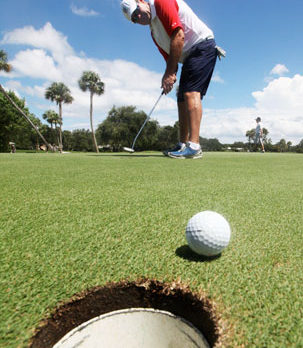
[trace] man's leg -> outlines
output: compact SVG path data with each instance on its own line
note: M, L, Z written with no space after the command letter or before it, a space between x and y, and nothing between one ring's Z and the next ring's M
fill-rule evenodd
M178 103L179 120L180 134L180 141L184 143L190 141L198 144L199 140L200 126L202 118L202 105L199 92L185 92L184 95L184 101Z
M169 151L170 152L182 151L184 150L189 139L189 124L186 110L186 106L185 101L178 101L178 110L179 130L179 141L175 146L174 148L168 149L163 151L163 155L168 156Z
M185 107L185 111L187 114L189 133L189 141L194 143L199 145L200 126L202 118L202 105L201 101L200 92L186 92L185 94L184 92Z
M185 149L181 151L175 152L169 152L168 155L169 157L178 158L202 158L202 152L199 141L200 126L202 118L202 105L200 96L200 92L184 92L184 101L179 101L178 104L179 117L180 133L180 142L188 142L189 146Z
M257 152L258 148L259 137L256 135L254 140L254 144L253 151L256 152Z
M260 139L261 149L262 147L262 152L265 152L264 147L264 145L263 140L261 135L259 139Z
M185 101L179 101L178 103L178 107L179 127L179 133L180 142L184 143L184 144L188 142L189 140L189 122L187 114L187 107Z

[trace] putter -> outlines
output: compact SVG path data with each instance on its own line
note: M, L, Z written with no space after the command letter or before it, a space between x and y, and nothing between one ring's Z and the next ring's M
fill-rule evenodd
M164 91L162 91L159 97L151 110L149 114L146 118L139 131L134 139L133 143L131 148L127 147L123 147L123 150L127 152L133 153L135 152L134 147L137 139L144 127L147 122L150 118L152 113L157 105L161 98L164 93Z

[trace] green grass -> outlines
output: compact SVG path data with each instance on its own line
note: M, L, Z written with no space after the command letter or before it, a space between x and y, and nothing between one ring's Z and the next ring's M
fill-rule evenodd
M303 156L294 154L205 153L203 160L178 161L166 158L157 153L115 154L17 154L0 154L0 251L1 255L0 282L1 300L0 347L25 347L35 327L59 301L68 299L74 294L90 287L124 279L134 280L141 276L166 281L180 279L195 291L204 290L217 305L224 319L233 326L231 346L262 347L303 347L303 298L302 294L303 270ZM189 217L202 210L214 210L224 215L232 226L232 241L220 258L207 262L200 262L181 257L178 252L186 243L184 231Z

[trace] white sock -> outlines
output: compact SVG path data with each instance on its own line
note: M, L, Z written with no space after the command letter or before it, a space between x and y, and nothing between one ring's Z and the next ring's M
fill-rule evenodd
M181 146L186 145L184 143L179 141L178 144L178 146L183 147Z
M199 143L195 143L190 141L188 143L190 148L194 150L199 150L201 147Z

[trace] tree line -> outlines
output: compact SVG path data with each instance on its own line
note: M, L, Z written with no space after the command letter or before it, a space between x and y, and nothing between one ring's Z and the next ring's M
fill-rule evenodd
M59 126L58 137L58 148L61 153L63 149L62 130L63 119L62 114L62 105L71 103L73 102L73 98L69 89L66 85L61 82L54 82L46 89L45 98L54 102L58 105L59 111L58 115L56 115L49 110L43 117L51 123L55 121ZM81 77L78 81L79 88L84 92L89 91L90 93L90 121L92 138L96 152L98 152L98 148L95 136L93 124L93 95L100 95L104 93L104 84L97 73L90 71L84 71ZM45 145L47 149L54 150L54 146L47 141L38 128L32 121L30 117L28 117L27 113L22 110L0 84L0 92L18 113L22 115L25 119L32 127L34 129ZM11 72L12 67L7 60L7 56L6 51L0 50L0 71L3 71L7 73Z
M130 147L133 140L146 117L145 112L137 110L135 106L129 106L117 107L113 106L104 121L97 125L95 136L98 147L98 151L121 151L124 146ZM41 139L33 128L28 123L25 118L19 116L17 111L1 93L0 96L0 152L9 152L9 142L15 142L17 149L38 150L41 144ZM156 120L149 120L146 125L137 141L136 146L136 151L150 150L159 151L171 147L178 141L179 125L177 121L173 126L160 126ZM43 124L38 118L33 115L25 105L25 100L17 97L11 90L8 94L17 106L22 110L50 144L58 148L61 117L54 111L48 110L43 114L43 118L48 124ZM72 131L62 130L62 146L65 151L84 151L88 152L95 151L95 145L91 130L85 129L77 129ZM200 137L200 143L204 151L254 151L254 128L246 133L249 142L235 142L232 144L222 144L218 139L214 138L209 139ZM286 152L290 151L303 153L303 139L299 144L295 146L283 139L274 145L268 137L269 132L264 127L263 132L263 138L266 151L279 152Z
M45 98L55 102L58 107L58 114L53 110L47 110L42 116L50 126L44 124L25 107L25 100L17 97L13 91L6 92L0 83L0 152L9 152L9 143L12 142L16 144L17 149L39 149L42 141L44 145L43 149L54 150L58 149L61 153L63 149L70 151L121 151L124 146L129 147L147 115L142 111L138 111L135 106L125 106L117 108L113 106L105 120L97 126L96 133L93 124L93 96L104 94L105 86L97 73L90 71L84 71L78 82L79 88L84 92L89 91L90 97L89 117L91 130L79 129L71 131L62 130L63 122L63 104L73 103L73 98L68 87L60 82L54 82L45 90ZM173 126L160 126L156 120L150 120L146 125L137 141L136 146L136 151L151 150L161 150L172 147L178 140L179 125L177 121ZM252 151L256 150L253 143L255 129L246 131L247 143L239 142L232 144L221 144L217 138L209 139L200 137L200 142L204 151L220 151L224 150L247 151ZM277 144L272 144L271 139L268 139L268 130L263 127L263 139L266 151L286 152L291 151L303 153L303 139L296 147L282 138ZM7 61L7 54L0 49L0 70L8 73L13 69Z

